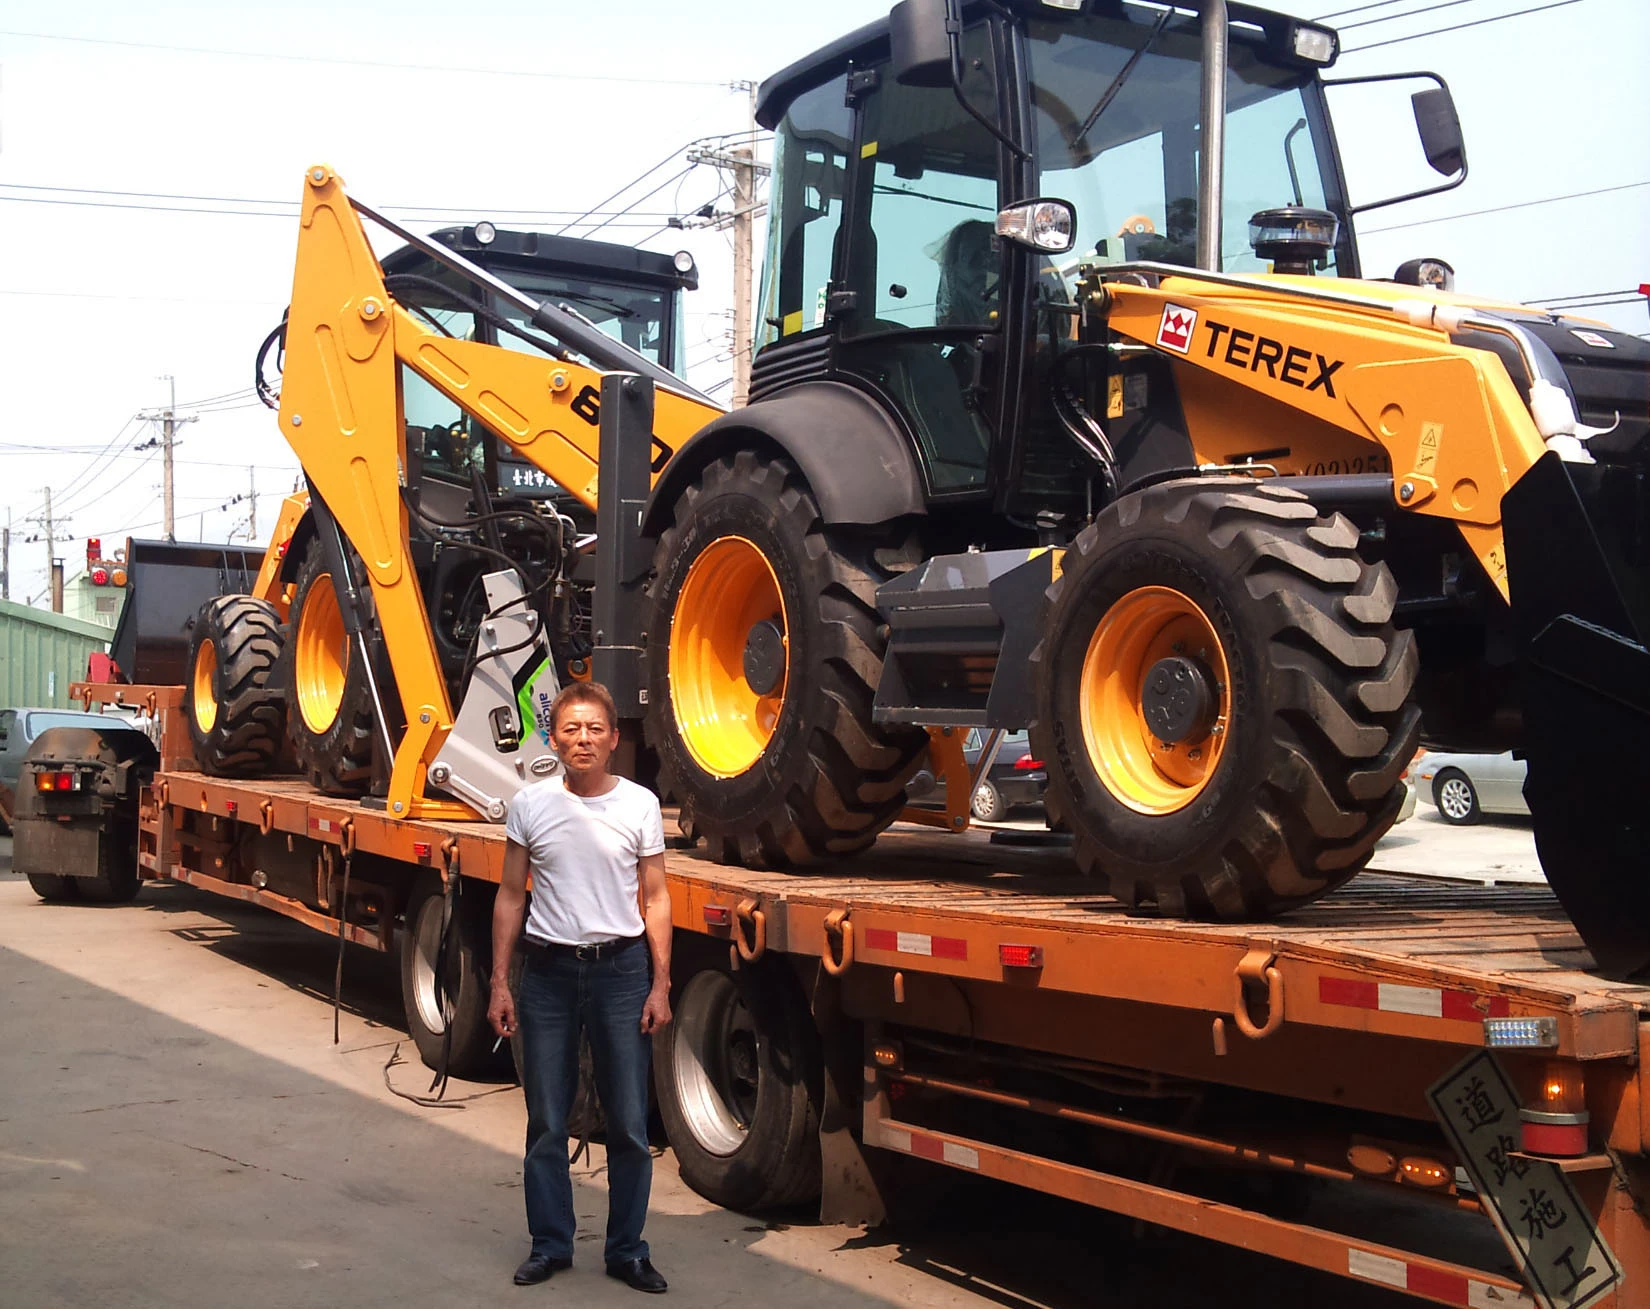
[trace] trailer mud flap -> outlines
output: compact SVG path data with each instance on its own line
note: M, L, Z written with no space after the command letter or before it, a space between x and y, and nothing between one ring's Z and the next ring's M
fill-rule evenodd
M1565 464L1548 453L1503 498L1509 588L1521 655L1524 738L1528 769L1525 787L1540 861L1551 886L1603 972L1620 978L1650 972L1650 750L1650 542L1650 477L1627 468Z
M1596 1303L1623 1279L1622 1268L1598 1231L1592 1216L1558 1164L1523 1154L1520 1142L1520 1104L1514 1087L1490 1051L1476 1051L1427 1092L1431 1106L1508 1250L1525 1277L1541 1309L1579 1309Z

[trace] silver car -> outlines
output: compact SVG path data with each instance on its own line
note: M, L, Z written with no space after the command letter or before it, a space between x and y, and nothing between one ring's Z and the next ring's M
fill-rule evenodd
M1426 788L1444 821L1456 825L1477 823L1484 814L1526 815L1530 812L1522 794L1527 769L1524 760L1514 758L1510 752L1495 755L1476 753L1427 751L1412 766L1411 775L1417 786Z

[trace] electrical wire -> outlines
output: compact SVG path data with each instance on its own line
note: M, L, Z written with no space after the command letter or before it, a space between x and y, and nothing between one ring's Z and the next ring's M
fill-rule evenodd
M1550 3L1445 27L1389 39L1347 49L1343 53L1349 55L1401 43L1468 29L1578 3L1582 0L1554 0Z
M1345 32L1359 28L1417 16L1470 3L1478 3L1480 0L1442 0L1442 2L1429 5L1421 8L1384 16L1363 20L1359 22L1339 26L1338 31Z
M1650 186L1650 180L1646 180L1526 201L1509 203L1483 209L1361 230L1361 236L1406 229L1532 207L1569 200L1613 193Z
M459 65L437 65L270 52L184 46L164 43L100 38L0 28L0 36L18 38L204 55L338 66L366 67L402 71L472 74L494 77L515 77L543 80L590 82L611 82L648 85L727 88L726 81L627 76L608 74L516 70Z

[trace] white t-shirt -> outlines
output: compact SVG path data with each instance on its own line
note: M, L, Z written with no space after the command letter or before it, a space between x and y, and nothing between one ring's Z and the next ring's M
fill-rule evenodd
M533 884L525 933L534 941L581 944L638 936L645 930L638 903L638 860L665 851L660 803L651 791L625 778L615 778L615 785L604 794L586 799L568 791L559 775L518 791L510 806L506 823L507 837L528 849Z

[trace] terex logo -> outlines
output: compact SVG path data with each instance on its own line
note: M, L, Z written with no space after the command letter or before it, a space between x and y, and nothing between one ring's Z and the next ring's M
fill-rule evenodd
M1343 366L1344 361L1327 361L1323 355L1211 320L1207 324L1209 333L1206 357L1215 357L1225 337L1223 363L1257 373L1263 366L1270 378L1310 391L1322 388L1328 397L1337 398L1332 376ZM1316 375L1307 380L1315 361Z
M1189 352L1198 317L1197 311L1172 304L1164 304L1157 339L1157 345L1183 353Z

